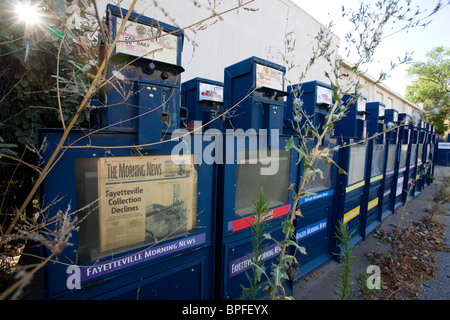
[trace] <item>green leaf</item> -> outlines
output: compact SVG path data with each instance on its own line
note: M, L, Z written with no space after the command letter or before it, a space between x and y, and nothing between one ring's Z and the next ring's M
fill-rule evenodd
M305 168L309 169L312 173L313 172L315 171L315 168L309 164L310 163L305 162Z
M51 75L51 77L58 79L59 82L62 83L68 83L68 80L63 77L59 76L58 77L54 75Z
M15 152L9 149L1 148L1 144L0 146L0 155L2 154L12 156L16 156L19 155ZM1 155L0 157L1 159Z
M76 119L76 124L80 124L82 122L86 119L85 114L83 111L81 114L80 112L80 114L77 120Z
M324 178L322 170L318 169L315 169L314 172L314 174L318 174L322 180Z
M0 147L3 148L16 148L17 146L16 144L6 143L0 143Z
M287 239L289 240L284 240L280 243L283 245L284 244L288 246L293 246L299 250L301 254L307 255L306 249L304 247L297 245L299 244L295 241L291 240Z
M307 253L306 248L301 246L297 246L297 248L300 252L301 254L306 255L307 255Z
M295 228L290 220L286 220L285 222L284 220L284 224L282 229L284 234L288 234L291 235L295 229Z
M287 280L289 279L283 267L279 265L273 265L273 272L271 273L274 279L274 283L276 286L280 286L281 285L283 280Z
M25 79L22 79L21 84L24 88L27 88L29 84L29 81Z
M314 192L305 191L302 191L300 194L301 199L302 198L305 198L316 195L318 194Z
M61 18L65 18L66 16L66 6L64 1L60 0L55 0L57 1L52 1L53 4L55 8L57 13L59 14Z
M298 151L299 151L299 150L294 141L293 137L291 137L291 139L286 141L286 148L285 146L286 151L288 151L292 149L294 149Z
M89 64L87 64L83 66L81 70L82 72L86 72L90 70L92 66Z
M258 281L261 281L261 276L264 275L267 277L266 271L266 267L263 265L259 265L250 260L250 262L252 266L256 272L256 277Z
M271 235L269 233L265 233L262 235L264 239L271 240L273 239Z

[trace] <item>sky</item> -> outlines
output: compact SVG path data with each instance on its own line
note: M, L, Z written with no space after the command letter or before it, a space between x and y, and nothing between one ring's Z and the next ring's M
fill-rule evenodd
M450 5L432 16L430 24L424 29L419 27L411 30L407 33L403 31L386 38L377 49L376 54L376 63L369 67L368 74L377 79L381 69L388 70L391 60L397 61L397 57L404 57L406 52L413 52L412 57L414 61L427 61L426 53L434 48L438 46L443 46L450 47ZM331 20L335 25L333 32L340 37L341 45L339 54L344 55L344 51L345 35L350 25L341 18L342 8L353 8L357 10L360 4L360 0L291 0L320 22L326 26ZM395 69L384 83L395 92L405 96L406 87L412 80L406 73L407 65L403 65ZM418 5L422 10L427 9L426 13L431 13L436 6L439 0L412 0L412 5L415 9ZM364 3L374 3L374 0L364 0ZM444 3L450 0L443 0Z

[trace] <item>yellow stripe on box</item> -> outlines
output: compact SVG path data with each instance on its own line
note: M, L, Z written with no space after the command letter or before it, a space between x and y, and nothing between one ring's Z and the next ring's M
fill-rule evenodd
M370 210L378 205L378 200L379 198L378 197L368 203L368 210Z
M350 211L345 214L344 215L344 223L346 223L360 214L360 206L357 207Z
M357 183L346 188L346 193L347 193L356 189L365 185L365 181L360 181L362 182Z
M383 175L378 175L378 176L371 178L370 183L372 183L376 181L381 180L383 177Z

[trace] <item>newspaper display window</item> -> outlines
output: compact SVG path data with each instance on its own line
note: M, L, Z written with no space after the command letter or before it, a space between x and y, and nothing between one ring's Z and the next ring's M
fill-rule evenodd
M423 146L423 144L419 144L418 147L418 157L417 164L418 166L422 165L423 151L424 144Z
M266 159L261 159L256 151L238 151L238 159L244 159L239 161L237 166L236 187L236 216L244 216L252 213L252 197L257 198L262 186L267 199L271 199L271 207L273 207L287 203L289 194L288 194L290 170L290 151L282 150L278 150L278 160L271 156L270 161L279 161L278 173L271 175L260 175L260 168L268 166L262 163L267 163Z
M396 151L397 145L395 144L389 144L388 147L388 155L386 171L388 173L394 170L395 169Z
M401 147L400 153L400 157L399 168L403 168L406 167L406 161L407 157L408 145L406 144L402 144Z
M364 180L365 169L366 161L366 146L352 146L350 150L350 162L348 176L348 186Z
M332 188L333 170L335 166L331 163L327 163L325 158L318 159L315 165L316 168L322 170L323 178L317 175L312 179L311 178L305 186L307 191L311 192L315 192L315 193L330 189ZM327 156L333 160L335 152L331 150ZM320 147L321 152L326 147Z
M77 193L77 205L80 210L78 215L80 228L78 239L79 255L80 262L95 260L104 256L117 253L147 244L160 242L178 236L196 231L197 211L197 171L191 156L184 156L173 162L170 156L147 156L145 157L116 157L89 159L76 159Z
M415 165L416 163L415 164L417 153L417 145L414 145L413 143L411 150L410 160L410 164L408 165L412 166L410 165Z
M371 173L371 177L375 177L383 174L384 156L384 145L382 144L374 144L373 151L373 155Z

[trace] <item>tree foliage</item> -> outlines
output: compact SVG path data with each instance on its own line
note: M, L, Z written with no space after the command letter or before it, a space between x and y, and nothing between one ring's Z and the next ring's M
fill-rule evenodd
M39 157L36 147L36 133L38 128L65 128L76 113L91 81L92 73L96 71L98 46L96 27L93 10L89 10L91 2L82 0L76 6L72 1L58 0L54 1L46 0L40 1L38 10L39 20L34 23L20 18L17 1L7 0L0 3L0 156L0 196L0 236L7 229L16 213L17 206L23 202L37 177ZM87 128L89 124L89 110L87 107L77 118L76 124L78 128ZM31 217L36 208L28 202L23 214Z
M89 83L89 71L95 66L96 54L91 41L86 41L86 35L93 33L87 19L88 12L84 10L74 10L62 0L56 1L43 1L41 12L43 22L35 25L28 25L22 21L18 21L17 15L13 1L6 1L1 5L0 24L0 50L3 61L2 78L10 80L12 88L1 93L1 106L3 110L8 110L8 114L2 113L1 122L7 122L13 128L14 136L3 137L7 142L23 145L29 144L35 145L35 133L37 128L48 127L61 127L62 119L66 124L72 117L85 94L85 88ZM85 112L79 118L77 124L86 128L89 113ZM68 26L68 21L75 22Z
M424 62L420 61L413 64L408 70L409 76L416 77L412 84L407 87L406 98L416 103L423 103L425 112L425 120L436 126L436 132L443 135L450 127L450 100L450 48L441 46L435 48L427 53L428 60Z

